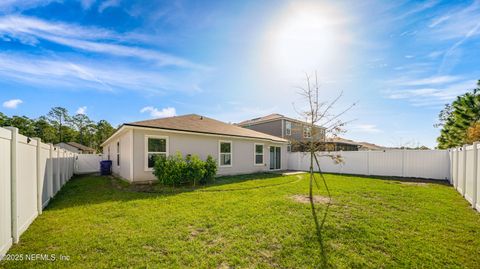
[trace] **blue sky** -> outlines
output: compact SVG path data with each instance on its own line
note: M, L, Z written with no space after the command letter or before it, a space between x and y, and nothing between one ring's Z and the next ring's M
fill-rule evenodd
M295 87L303 86L305 73L317 72L321 82L321 99L330 100L343 91L343 97L337 107L338 112L355 101L359 104L342 118L352 121L344 137L388 146L415 145L419 144L433 147L439 131L433 127L440 109L456 96L474 88L480 76L480 1L203 1L159 1L85 0L81 1L8 0L0 2L0 92L1 112L10 115L42 116L53 106L65 106L71 113L82 112L95 120L106 119L114 124L162 116L197 113L228 122L235 122L272 113L280 113L297 118L294 106L301 108L304 104Z

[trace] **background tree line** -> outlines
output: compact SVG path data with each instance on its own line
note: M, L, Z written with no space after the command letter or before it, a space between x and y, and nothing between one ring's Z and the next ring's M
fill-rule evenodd
M459 96L450 104L445 105L439 114L439 123L436 124L435 127L441 128L440 135L437 139L438 144L438 148L443 149L460 146L466 144L470 144L476 141L480 141L480 80L479 80L476 88L471 91Z
M44 143L76 142L93 148L101 152L100 144L108 138L115 130L108 121L102 120L95 122L84 114L69 115L68 110L62 107L55 107L50 110L48 114L35 119L31 119L25 116L15 116L9 117L0 112L0 126L13 126L18 128L20 133L29 137L39 137Z

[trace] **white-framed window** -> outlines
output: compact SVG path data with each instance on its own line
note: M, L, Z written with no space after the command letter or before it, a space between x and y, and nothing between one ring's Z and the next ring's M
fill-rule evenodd
M120 143L121 142L117 141L117 146L116 144L117 148L117 157L116 155L117 166L120 166Z
M291 135L292 127L292 123L289 121L285 121L285 135L289 136Z
M254 146L254 164L257 165L263 165L264 163L264 144L255 143Z
M291 148L292 146L293 145L289 144L287 146L287 152L291 152Z
M304 126L303 131L303 137L306 138L311 138L311 127L309 126Z
M232 142L230 141L219 141L219 166L222 167L231 167L232 165L232 155L233 151L232 146Z
M145 135L145 140L145 171L152 171L154 166L156 156L162 156L167 157L169 152L168 147L169 143L168 142L168 136Z

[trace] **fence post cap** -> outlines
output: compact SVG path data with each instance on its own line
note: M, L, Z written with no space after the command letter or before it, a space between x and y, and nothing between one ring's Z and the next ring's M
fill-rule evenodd
M17 132L17 134L19 129L16 127L10 126L8 126L3 128L8 129L14 132Z

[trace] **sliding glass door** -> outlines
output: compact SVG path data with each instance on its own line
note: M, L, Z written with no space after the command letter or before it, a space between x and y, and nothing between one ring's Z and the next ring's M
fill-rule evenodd
M281 147L270 146L270 170L277 170L281 169Z

